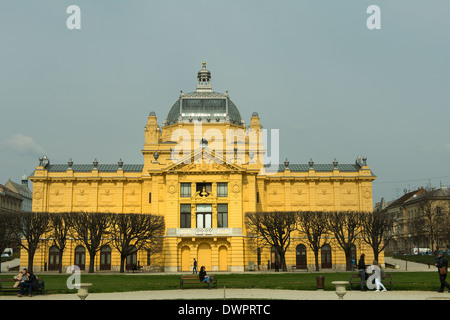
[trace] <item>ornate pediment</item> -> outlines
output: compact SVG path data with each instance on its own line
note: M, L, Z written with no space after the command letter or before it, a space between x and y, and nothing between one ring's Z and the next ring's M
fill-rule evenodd
M173 172L177 171L184 172L203 172L229 172L244 171L244 169L236 164L227 162L225 157L218 157L212 154L211 150L207 148L195 150L192 154L182 158L167 168L167 172Z

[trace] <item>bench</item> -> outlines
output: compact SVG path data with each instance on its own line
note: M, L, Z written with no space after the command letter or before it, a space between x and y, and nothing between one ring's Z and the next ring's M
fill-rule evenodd
M20 286L14 287L16 280L12 279L0 279L0 294L4 292L8 292L19 293L20 289ZM33 292L39 292L44 295L45 293L45 283L42 279L38 279L39 283L39 288L34 288L33 286Z
M137 272L135 271L142 272L143 270L143 266L137 266L136 264L132 264L134 265L130 268L132 269L128 269L126 270L129 271L131 270L133 274L134 273Z
M392 275L391 273L385 273L385 277L380 281L386 286L389 285L389 289L392 290L393 290ZM349 282L350 290L352 290L352 286L355 284L360 285L361 280L360 279L359 273L355 273L357 274L351 274L351 276Z
M207 283L202 282L201 283L198 275L181 275L180 278L180 289L183 289L183 286L186 284L191 284L204 285ZM217 290L217 278L213 275L209 275L210 279L210 283L212 288L216 288Z

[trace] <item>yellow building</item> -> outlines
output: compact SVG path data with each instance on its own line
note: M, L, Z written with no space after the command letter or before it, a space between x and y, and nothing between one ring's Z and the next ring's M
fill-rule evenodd
M210 271L245 271L250 263L258 264L262 270L274 263L269 247L256 251L247 245L244 221L245 212L296 210L372 210L372 181L376 179L363 158L352 164L340 164L335 161L328 164L315 164L312 160L306 164L290 164L287 160L282 164L265 164L264 132L258 114L254 112L247 127L239 111L227 93L213 92L211 84L211 74L204 63L198 74L198 82L195 92L180 94L160 127L154 112L150 112L145 129L145 141L143 149L143 164L100 164L95 161L91 164L52 164L44 157L30 178L33 182L33 211L45 211L56 212L79 211L130 213L153 213L165 216L166 231L163 252L151 258L146 252L139 252L135 258L144 269L172 272L192 270L193 258ZM304 240L296 236L286 256L288 266L300 266L297 257L301 254L307 257L302 266L312 267L314 263L313 253L306 249ZM344 269L345 255L335 243L324 248L324 268ZM80 244L72 243L64 254L63 267L75 264L89 264ZM37 270L50 261L52 248L45 244L35 258ZM112 249L109 269L118 270L119 255ZM365 253L369 262L371 250L360 245L356 249L358 254ZM26 257L22 255L21 265L26 265ZM111 251L108 246L103 254Z

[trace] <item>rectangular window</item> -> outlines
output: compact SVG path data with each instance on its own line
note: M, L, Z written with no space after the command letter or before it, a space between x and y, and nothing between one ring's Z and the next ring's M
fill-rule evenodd
M149 203L151 203L151 193L149 193Z
M196 206L197 212L197 228L211 228L212 226L212 205L210 204L200 204Z
M228 195L228 187L227 189L228 184L226 183L217 183L217 196L220 197L227 197Z
M217 224L218 228L228 228L228 204L218 204L217 207L217 212L218 210L217 216L217 220L218 218Z
M189 204L181 204L180 207L180 228L191 228L191 205Z
M256 195L256 202L259 203L260 201L259 192L257 192Z
M181 183L180 186L180 196L183 197L191 197L191 183Z

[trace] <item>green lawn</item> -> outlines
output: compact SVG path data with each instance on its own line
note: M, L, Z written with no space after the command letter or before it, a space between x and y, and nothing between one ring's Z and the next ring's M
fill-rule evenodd
M321 275L325 276L325 285L324 290L335 290L334 286L330 282L338 280L349 280L351 274L347 272L327 273L322 274L318 273L289 273L267 274L216 274L218 281L218 288L252 288L256 288L302 290L316 290L316 276ZM88 282L94 285L88 290L93 293L108 292L116 292L150 290L156 290L179 289L179 275L171 274L116 274L112 275L98 274L81 274L81 282ZM393 272L393 280L394 290L410 290L433 291L439 288L439 281L437 272ZM45 281L46 292L49 294L56 293L73 293L77 290L69 290L66 285L69 274L36 274ZM193 288L199 288L196 284ZM357 290L357 285L353 287Z

